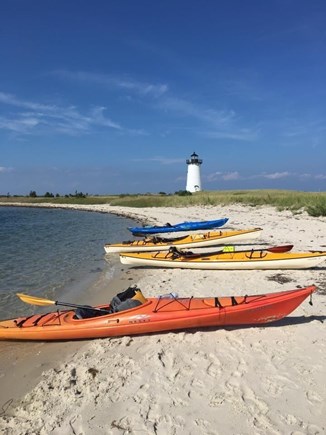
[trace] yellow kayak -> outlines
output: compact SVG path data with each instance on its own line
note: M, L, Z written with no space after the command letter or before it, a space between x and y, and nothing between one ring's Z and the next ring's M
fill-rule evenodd
M104 249L106 253L134 252L153 251L164 251L174 246L181 249L185 248L206 247L219 245L223 245L231 243L237 243L242 241L251 240L258 238L262 232L262 228L256 228L244 230L212 231L205 233L192 234L180 237L170 238L157 237L155 236L145 238L141 240L127 241L121 243L109 244L105 244Z
M126 253L120 254L120 259L123 264L135 266L144 266L170 268L214 269L231 270L240 269L244 270L251 269L305 269L315 267L326 259L326 251L288 252L293 246L289 245L284 247L281 246L264 249L257 249L238 251L233 247L216 252L198 254L196 253L179 251L173 248L166 252L160 252Z

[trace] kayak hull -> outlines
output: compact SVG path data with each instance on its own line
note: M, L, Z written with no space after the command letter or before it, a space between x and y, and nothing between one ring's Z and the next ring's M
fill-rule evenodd
M222 218L222 219L206 221L190 222L183 222L178 224L172 225L155 226L133 227L128 227L129 231L131 231L133 235L141 235L141 236L149 234L165 233L185 231L192 231L205 230L222 227L228 220L228 218Z
M250 270L289 269L306 269L315 267L326 259L326 252L320 251L316 251L300 253L275 253L262 250L255 251L223 252L213 255L195 255L191 256L185 255L176 258L173 253L154 252L150 253L126 253L120 254L120 260L122 264L134 266L144 266L166 268L185 268L196 269L219 270Z
M151 333L193 328L235 326L265 324L279 320L291 313L310 295L316 290L315 286L274 293L248 296L199 298L163 298L149 298L145 304L125 311L86 319L74 319L75 312L72 310L52 312L46 314L1 321L0 326L0 340L34 340L43 341L88 339Z
M261 235L262 229L260 228L256 228L252 229L246 230L213 231L206 233L189 235L182 237L167 239L153 237L149 239L137 240L114 244L107 244L103 247L106 253L134 252L155 251L164 251L174 246L183 249L200 247L207 247L219 245L238 243L244 241L257 239Z

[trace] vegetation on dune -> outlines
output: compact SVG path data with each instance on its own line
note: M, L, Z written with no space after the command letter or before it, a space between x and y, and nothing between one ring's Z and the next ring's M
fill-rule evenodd
M321 198L314 203L316 204L308 205L306 208L308 214L312 216L318 217L319 216L326 216L326 199L325 197L321 197Z
M199 205L208 206L239 204L251 206L253 207L267 205L273 206L280 210L290 210L295 213L299 213L305 210L310 216L326 216L326 192L307 192L280 190L243 190L239 191L205 191L193 193L182 191L175 192L174 194L167 194L163 191L158 194L126 194L103 196L95 196L76 192L73 194L61 196L57 194L53 195L48 192L43 196L38 196L35 191L31 191L29 196L24 197L5 195L0 197L0 202L9 204L13 202L34 203L45 203L49 202L59 204L109 204L114 206L135 207L182 207Z

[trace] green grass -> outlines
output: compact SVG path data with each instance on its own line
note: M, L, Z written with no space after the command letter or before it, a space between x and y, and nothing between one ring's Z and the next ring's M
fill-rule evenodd
M148 194L97 196L88 196L85 198L64 197L54 198L49 198L39 197L35 198L25 197L0 197L0 202L10 203L13 202L36 203L44 203L49 202L59 204L108 204L117 206L146 208L147 207L184 207L197 205L208 206L238 204L248 205L253 207L267 205L273 206L280 210L290 210L296 214L304 210L311 216L326 216L326 192L307 192L280 190L242 190L240 191L208 191L198 192L188 196L157 194Z

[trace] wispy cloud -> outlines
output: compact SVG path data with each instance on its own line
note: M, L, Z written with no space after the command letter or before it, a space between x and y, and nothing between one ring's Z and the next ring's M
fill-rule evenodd
M306 137L310 137L314 133L316 135L324 133L326 129L324 120L321 116L313 117L310 113L304 114L284 118L280 124L282 128L282 135L287 138Z
M231 109L224 109L218 110L203 106L184 99L165 95L156 102L156 106L162 110L184 118L189 118L198 121L197 131L199 135L215 139L227 139L239 141L253 141L257 139L260 131L256 128L240 127L240 121L235 111Z
M259 134L259 130L257 129L241 128L236 129L238 130L232 131L229 129L222 129L219 131L209 131L203 132L203 135L207 137L212 138L221 139L219 138L241 141L254 141L258 138Z
M267 91L256 83L259 82L259 78L255 72L256 71L246 71L241 78L235 77L226 79L222 77L220 81L223 85L223 89L227 95L242 100L249 102L262 102L270 97ZM230 71L229 74L234 75ZM248 77L250 74L250 78Z
M13 168L11 167L6 167L0 166L0 173L8 173L13 171Z
M9 130L18 133L26 133L34 127L36 127L39 123L38 119L34 117L27 117L27 116L23 114L18 116L20 117L15 119L14 118L10 119L5 117L0 116L0 129Z
M283 172L276 172L266 173L266 172L248 175L244 175L236 171L231 172L215 172L210 174L205 177L205 181L209 183L221 180L225 181L246 180L262 179L277 180L287 178L296 178L298 179L307 178L323 180L326 179L326 174L312 174L304 173L306 174L285 171Z
M167 165L184 163L186 159L182 158L173 158L175 159L163 157L157 156L159 157L155 157L140 159L141 158L133 159L132 160L132 161L137 162L155 162L163 165Z
M121 125L104 116L105 107L95 107L89 110L87 114L83 114L74 106L63 107L55 105L48 105L36 102L20 99L11 94L0 92L0 103L14 107L19 109L9 115L0 117L0 128L12 131L18 133L35 133L40 132L45 129L70 135L78 135L82 133L88 132L95 126L99 126L118 130L122 130Z
M117 88L138 93L142 95L154 97L159 97L168 91L168 84L157 84L138 81L127 77L125 78L119 78L113 75L104 74L79 71L57 70L52 72L52 74L63 79L99 85L108 88Z
M138 96L146 99L147 107L158 110L165 116L172 116L176 122L181 118L185 120L185 126L190 126L197 135L213 139L227 139L235 141L256 141L260 134L260 130L256 127L246 126L243 121L232 108L219 107L218 103L213 107L204 103L198 103L195 97L183 98L174 95L166 83L151 83L144 81L140 81L127 77L120 78L112 75L80 71L58 70L50 73L54 76L62 79L94 86L99 86L104 89L119 91L119 98ZM110 128L122 134L137 135L146 135L150 134L142 127L129 129L105 115L106 106L96 106L91 109L81 111L75 106L59 106L21 99L11 94L0 92L0 103L11 106L16 109L11 114L0 117L0 128L9 130L18 133L41 133L49 131L70 135L77 135L90 133L94 127Z
M18 107L25 108L36 111L51 111L56 110L56 106L42 104L29 101L23 100L18 99L17 97L11 94L0 92L0 103L2 103Z
M322 173L315 174L303 173L305 174L301 174L301 178L313 178L319 180L326 180L326 174L320 174Z
M274 172L276 173L262 174L260 175L264 178L271 179L276 179L285 178L291 176L292 174L288 172Z
M165 113L170 113L175 116L197 121L202 126L202 130L198 134L213 138L226 138L234 140L251 141L257 139L258 131L238 127L238 120L235 111L231 109L217 109L198 104L190 99L186 99L175 96L169 87L167 83L150 83L143 81L139 81L129 77L117 77L113 75L88 72L82 71L56 70L51 73L62 79L71 81L100 86L109 90L117 90L128 91L129 94L145 97L150 97L152 106ZM125 94L124 98L132 97Z
M243 179L243 178L238 171L235 171L231 172L218 172L212 173L207 176L206 177L206 181L209 182L214 182L218 180L222 180L227 181Z
M227 125L235 119L235 112L232 110L216 110L209 108L202 107L193 103L193 102L181 98L171 97L164 97L159 102L159 107L167 111L171 111L178 114L182 116L189 116L205 122L218 127Z

